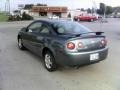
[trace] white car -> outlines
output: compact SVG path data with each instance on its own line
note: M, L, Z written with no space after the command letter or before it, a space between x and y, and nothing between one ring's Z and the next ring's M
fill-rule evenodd
M49 19L59 19L59 16L53 15L54 16L50 16Z

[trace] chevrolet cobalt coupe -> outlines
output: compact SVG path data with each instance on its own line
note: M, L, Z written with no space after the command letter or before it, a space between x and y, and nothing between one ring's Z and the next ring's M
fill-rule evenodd
M68 21L52 20L38 20L31 23L31 24L26 27L22 28L18 35L17 40L18 38L18 46L21 50L28 49L33 52L42 57L43 57L44 64L47 70L50 71L54 71L57 69L58 65L77 67L82 65L95 63L100 61L106 59L108 52L108 50L106 38L103 33L104 32L94 32L83 26L77 22Z

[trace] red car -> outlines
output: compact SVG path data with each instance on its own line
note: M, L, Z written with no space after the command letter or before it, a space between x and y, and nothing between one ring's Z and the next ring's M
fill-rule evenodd
M74 21L92 21L90 22L97 20L97 17L92 15L78 15L80 16L75 16L74 19Z

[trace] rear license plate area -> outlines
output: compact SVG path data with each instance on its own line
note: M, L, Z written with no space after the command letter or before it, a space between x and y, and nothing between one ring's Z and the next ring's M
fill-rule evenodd
M93 53L95 54L90 54L90 61L98 60L99 58L99 53Z

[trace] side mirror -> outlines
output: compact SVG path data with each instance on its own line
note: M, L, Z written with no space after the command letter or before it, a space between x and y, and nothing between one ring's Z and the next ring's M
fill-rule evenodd
M31 29L27 29L29 30L27 31L31 33L33 31Z

